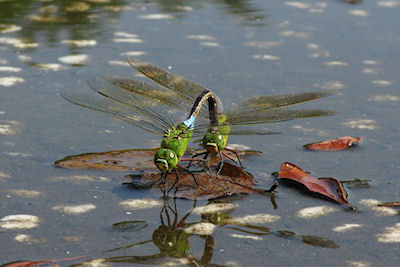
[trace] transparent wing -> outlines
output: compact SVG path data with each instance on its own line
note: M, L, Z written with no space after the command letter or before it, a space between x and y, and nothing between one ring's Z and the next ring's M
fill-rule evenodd
M226 123L228 125L249 125L256 124L271 123L283 121L291 120L299 118L304 118L324 116L333 115L338 113L333 111L328 110L310 109L290 110L292 109L275 109L277 110L264 111L241 113L228 113Z
M182 111L186 114L190 113L193 103L189 103L185 101L183 101L179 94L175 91L174 91L158 86L151 85L139 80L113 76L105 76L104 79L117 86L130 92L134 94L140 95L155 100L154 102L156 103L160 102L164 104L174 108ZM206 119L208 114L204 111L201 115Z
M91 109L100 112L104 113L112 117L119 119L123 121L141 128L149 132L157 134L163 134L166 128L171 126L165 124L164 122L154 123L154 121L150 121L135 110L127 106L112 100L104 97L98 97L87 95L75 94L63 93L62 96L64 98L68 101L83 107Z
M96 92L103 96L121 104L135 111L143 117L155 124L162 125L167 129L173 126L178 122L180 122L189 114L183 114L183 112L175 109L161 102L157 99L143 96L137 94L133 94L128 91L121 88L104 79L95 78L88 81L89 86Z
M229 113L243 114L256 112L285 107L310 101L314 100L334 94L340 90L325 90L323 91L307 92L303 93L291 94L271 95L257 96L245 99L234 106Z
M183 77L163 70L146 62L140 61L135 59L127 58L127 62L136 69L144 75L150 79L166 88L176 92L186 103L194 103L195 99L205 90L210 90ZM222 103L217 97L217 103L219 111L222 112Z

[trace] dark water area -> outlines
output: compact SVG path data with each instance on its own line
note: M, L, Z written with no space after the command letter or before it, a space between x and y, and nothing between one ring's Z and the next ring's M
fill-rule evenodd
M290 266L397 266L399 261L400 226L398 208L376 207L377 203L399 201L400 98L399 89L400 34L399 21L400 1L364 1L356 5L334 0L318 1L263 1L259 0L225 1L138 1L86 0L78 1L0 0L0 263L65 259L60 266L85 263L92 266L141 265ZM345 185L350 203L359 209L351 213L338 204L308 194L300 187L281 185L274 199L259 195L238 196L209 201L175 200L163 201L159 190L134 190L123 185L125 172L74 170L53 167L54 162L68 155L120 149L158 147L161 138L138 128L66 102L59 94L65 92L85 93L90 91L86 81L91 78L104 75L136 77L138 73L124 61L127 56L140 59L183 76L215 91L226 107L247 97L259 95L294 93L330 89L341 89L340 93L305 104L300 107L336 110L339 115L256 126L284 133L279 135L230 137L229 144L236 149L256 149L264 153L244 159L245 170L252 173L261 188L269 188L274 178L270 174L278 170L282 162L292 162L317 177L334 177L340 180L369 179L369 186ZM341 136L366 136L362 144L349 150L334 152L311 152L303 149L302 145Z

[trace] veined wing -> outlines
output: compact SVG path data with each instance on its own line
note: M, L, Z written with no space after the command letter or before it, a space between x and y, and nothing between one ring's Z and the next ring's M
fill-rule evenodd
M130 108L134 110L143 117L146 117L148 121L152 121L154 123L161 123L169 128L173 126L178 122L182 121L188 114L183 114L182 112L162 103L156 99L143 96L137 94L133 94L128 91L121 88L104 79L95 78L88 81L89 86L96 92L103 96L121 104Z
M259 111L243 113L230 113L226 114L227 118L226 123L228 125L249 125L256 124L271 123L283 121L291 120L299 118L304 118L324 116L333 115L338 113L333 111L328 110L310 109L301 109L297 110L285 109L277 109L275 110Z
M251 113L260 111L264 111L273 109L285 107L306 102L314 100L337 93L340 90L326 90L322 91L308 92L303 93L291 94L271 95L257 96L245 99L235 105L229 113Z
M143 129L149 132L157 134L162 135L166 129L171 126L163 121L155 122L146 118L139 113L134 109L128 106L104 97L97 97L88 95L76 94L63 93L62 96L64 98L68 101L77 105L97 111L118 119Z
M150 79L166 88L171 90L177 92L180 97L181 98L188 103L193 103L198 95L199 95L205 90L210 90L202 86L183 77L163 70L157 67L146 62L140 61L135 59L127 58L127 62L136 69L144 75ZM222 111L222 105L221 101L217 97L217 105L220 113Z
M143 96L149 98L149 100L154 99L154 104L162 103L169 106L182 111L188 114L190 113L193 103L188 103L185 101L183 101L179 94L175 91L174 91L158 86L151 85L139 80L113 76L105 76L104 79L115 85L132 93ZM201 115L204 119L207 119L207 112L203 111Z

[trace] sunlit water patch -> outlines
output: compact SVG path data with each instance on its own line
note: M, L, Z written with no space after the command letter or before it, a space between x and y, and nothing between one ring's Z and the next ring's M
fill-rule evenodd
M368 207L376 212L377 215L384 216L394 216L399 214L397 210L395 208L380 206L377 205L382 202L376 199L362 199L359 203L363 205Z
M0 72L20 72L21 70L21 68L6 66L0 66Z
M367 17L369 15L367 11L366 10L354 9L355 10L350 10L347 12L351 15L361 17Z
M64 44L71 46L78 47L90 47L98 45L96 40L62 40L61 43Z
M147 209L151 208L160 207L162 206L162 201L158 200L145 198L146 199L130 199L120 202L119 204L123 207L127 209L134 210Z
M234 210L237 206L236 204L232 203L212 203L205 206L200 207L196 207L193 211L193 213L202 214L209 214L221 212L225 212Z
M23 28L22 27L17 25L11 24L0 24L0 33L10 33L19 31Z
M375 130L377 128L376 123L376 121L371 119L360 119L356 120L349 120L342 123L343 126L349 127L353 129L371 130Z
M12 120L0 120L0 135L12 135L19 134L22 132L23 124L20 122ZM1 81L1 77L0 79Z
M391 8L400 7L400 1L396 1L392 0L394 1L378 1L377 4L378 6L387 8Z
M19 83L23 83L25 80L23 78L15 76L9 76L7 77L0 77L0 86L9 87Z
M267 223L272 223L280 219L281 218L279 215L265 214L257 214L253 215L248 215L239 217L235 217L231 218L228 220L226 220L226 222L231 221L235 223L256 223L260 224Z
M137 17L141 19L154 20L158 20L169 19L173 19L174 17L173 15L167 14L157 13L155 14L140 15Z
M91 176L87 175L74 175L70 176L61 176L55 177L50 179L50 181L55 182L69 182L78 184L90 182L109 182L110 180L109 178L100 176L100 177Z
M43 239L36 239L29 235L25 234L17 234L14 238L15 241L20 243L29 244L27 245L37 244L45 242L45 240Z
M200 222L202 223L197 223L190 226L184 229L184 231L191 234L202 235L210 235L214 232L216 227L214 224L205 222Z
M344 224L333 228L333 231L336 232L347 232L351 231L355 229L361 228L364 225L360 224L356 224L348 223L349 224Z
M95 209L96 207L94 204L90 203L85 203L87 204L73 205L62 205L54 206L53 209L61 212L65 214L76 215L86 213Z
M378 238L378 242L387 243L400 243L400 223L398 223L391 227L385 227L385 231L377 236Z
M90 56L86 54L81 54L77 55L71 55L60 57L57 59L61 62L66 64L75 65L79 65L86 64L89 60Z
M375 80L371 82L373 84L379 86L387 86L392 85L392 82L387 80Z
M28 229L35 228L39 226L40 221L39 217L33 215L23 214L17 214L15 215L9 215L4 217L0 219L0 226L1 228L10 230L17 229Z
M15 189L7 191L11 194L16 195L22 197L32 198L39 197L42 193L38 191L33 190L19 189Z
M328 215L329 214L338 211L338 209L333 207L327 206L318 206L314 207L310 207L302 209L297 212L297 216L304 219L314 219L319 217Z

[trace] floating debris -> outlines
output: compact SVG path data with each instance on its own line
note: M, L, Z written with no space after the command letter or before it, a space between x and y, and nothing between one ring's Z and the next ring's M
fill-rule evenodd
M214 224L205 222L200 222L202 223L197 223L190 226L184 229L185 232L190 234L201 235L210 235L214 232L216 227Z
M344 150L355 145L359 144L364 139L364 135L363 137L357 137L346 136L338 138L324 141L308 144L302 146L308 150L321 151L333 151Z
M334 207L326 206L316 206L314 207L310 207L302 209L297 212L297 216L304 219L314 219L318 217L324 216L333 212L339 211L338 210L338 209Z
M234 234L230 234L228 235L235 238L244 239L248 239L258 241L265 239L259 236L248 235Z
M53 209L64 213L66 214L70 214L75 215L86 213L96 208L97 207L93 204L89 203L88 204L74 205L68 205L70 206L64 205L54 206Z
M11 76L7 77L0 77L0 86L2 86L9 87L19 83L21 83L25 81L23 78L14 76Z
M53 182L64 182L66 181L79 184L83 182L99 182L97 181L105 182L109 182L110 180L109 178L100 176L98 177L91 176L87 175L73 175L71 176L61 176L55 177L50 180Z
M0 171L0 181L4 179L7 179L11 177L10 175L4 172Z
M9 215L4 217L0 219L0 226L1 228L10 230L17 229L29 229L38 227L40 220L37 216L25 214L17 214L15 215Z
M323 89L327 90L334 89L342 89L344 88L344 84L340 81L329 81L321 84L315 84L315 86L320 88Z
M143 199L130 199L120 202L119 204L125 208L133 210L147 209L156 207L160 207L163 205L162 201L153 199L145 198Z

